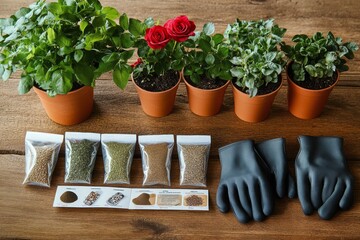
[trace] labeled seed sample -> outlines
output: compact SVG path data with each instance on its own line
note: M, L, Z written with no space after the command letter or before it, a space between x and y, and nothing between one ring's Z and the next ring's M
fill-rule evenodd
M60 200L65 203L72 203L76 201L77 201L78 197L74 192L71 191L67 191L65 192L61 195Z
M145 164L144 173L144 178L143 185L156 185L154 184L170 185L170 159L168 159L168 153L169 149L167 143L159 143L157 144L153 144L145 145L143 149L143 167Z
M56 145L45 145L43 146L34 146L31 150L31 165L30 170L25 178L24 183L29 183L50 186L51 177L52 171L52 165L55 161L55 153Z
M159 194L157 198L157 205L162 206L180 206L182 202L182 195L163 194Z
M92 172L94 167L96 154L98 145L98 142L91 141L86 139L84 140L66 140L66 165L65 182L74 183L90 183L91 181Z
M203 205L204 201L202 197L197 195L191 195L185 198L186 207L187 206L199 206Z
M107 203L110 205L114 206L118 205L118 204L124 197L124 195L120 192L118 192L115 194L107 200Z
M98 198L100 197L100 193L98 192L93 191L89 193L89 194L84 201L84 204L89 205L87 206L91 206L94 202L95 203Z
M137 197L132 200L132 202L136 205L154 205L154 199L156 195L154 194L142 193Z
M110 142L106 142L102 144L103 148L103 153L105 173L104 182L107 183L130 183L130 172L135 144L127 143Z
M210 146L208 145L177 145L180 147L179 152L180 170L181 168L180 177L180 185L206 186L206 179L208 159L208 155Z

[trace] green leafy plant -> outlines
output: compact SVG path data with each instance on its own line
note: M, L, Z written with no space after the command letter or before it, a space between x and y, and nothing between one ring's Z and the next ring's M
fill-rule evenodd
M286 29L282 28L275 24L273 19L254 21L246 21L237 19L236 22L228 26L224 33L226 46L229 50L229 57L232 64L231 70L230 70L235 83L238 86L252 97L256 96L259 88L270 83L277 83L280 75L286 63L284 59L284 54L279 50L279 46L286 31Z
M306 81L306 74L310 75L310 79L315 78L321 79L327 77L332 77L337 68L341 72L349 70L344 57L348 59L354 59L354 52L358 50L358 45L353 42L349 42L343 43L341 37L335 37L330 31L325 38L322 33L318 32L311 37L303 34L293 36L292 41L296 44L292 46L282 43L282 49L288 58L293 61L291 68L293 72L294 81Z
M183 45L187 48L187 52L185 56L186 62L184 69L184 76L189 76L190 79L196 87L199 83L201 78L205 76L206 78L216 80L216 79L229 80L231 79L230 69L232 65L228 59L229 53L229 49L223 45L224 36L221 34L215 34L215 27L213 23L209 22L204 25L201 32L196 32L195 36L189 38Z
M34 85L46 91L51 96L58 94L65 94L81 86L95 86L95 80L103 73L113 70L113 79L119 87L124 88L133 69L126 64L128 59L132 57L134 50L132 50L136 37L133 30L134 26L125 14L120 16L119 12L111 7L103 7L98 0L59 0L55 2L47 3L43 0L39 0L26 8L22 8L9 18L0 19L0 75L3 80L7 80L18 68L22 70L18 89L20 94L27 93ZM120 24L115 23L119 18Z

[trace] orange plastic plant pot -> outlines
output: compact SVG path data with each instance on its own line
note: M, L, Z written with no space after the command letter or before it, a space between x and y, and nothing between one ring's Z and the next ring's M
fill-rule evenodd
M172 112L174 105L176 97L176 93L180 83L181 75L177 83L174 87L167 90L159 92L153 92L145 90L138 86L134 80L132 74L131 78L136 88L141 104L143 111L148 115L154 117L162 117L166 116Z
M264 95L260 95L250 98L248 94L241 92L233 83L234 105L234 109L235 113L241 120L254 123L263 121L268 118L275 98L282 85L282 81L280 85L275 91ZM281 78L280 79L281 82Z
M337 83L339 79L339 72L337 72L337 78L334 84L329 87L324 89L316 90L306 89L301 87L294 83L287 72L288 84L288 109L291 114L301 119L306 119L306 120L315 118L320 116L328 100L330 94L332 90Z
M189 83L183 78L185 83L188 97L189 107L192 112L197 115L202 116L211 116L215 115L220 112L224 100L224 96L228 85L229 85L229 81L221 87L214 89L201 89L193 86Z
M49 118L55 122L62 125L72 125L80 123L84 121L89 118L92 112L93 106L93 99L94 91L93 87L85 86L77 90L68 93L63 95L59 94L54 97L48 96L46 92L42 90L35 87L34 88L35 93L37 94Z

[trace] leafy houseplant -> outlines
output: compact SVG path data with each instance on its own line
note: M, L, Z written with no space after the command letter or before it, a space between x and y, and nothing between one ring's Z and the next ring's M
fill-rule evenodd
M294 36L292 40L295 44L294 46L287 45L283 42L282 49L291 61L287 71L289 85L288 86L288 97L289 111L294 115L300 118L307 119L315 118L320 115L326 103L331 91L336 84L339 78L339 72L347 71L348 67L344 58L350 59L354 59L354 52L358 50L358 45L353 42L349 42L343 43L341 37L335 37L330 31L325 37L322 33L318 32L311 37L303 34ZM307 97L302 99L301 95Z
M233 79L233 85L235 109L236 115L241 119L251 122L257 122L266 119L268 115L277 92L280 88L281 84L281 73L286 63L284 59L284 54L280 51L279 47L286 30L274 24L274 19L252 21L238 20L237 18L236 22L228 26L224 33L225 39L225 44L228 48L232 66L230 71ZM265 105L259 104L264 103Z
M58 112L68 119L52 119L59 123L68 125L83 121L91 114L93 101L92 97L96 79L103 73L114 69L114 81L118 86L123 87L132 70L126 63L132 55L134 50L126 50L133 46L135 37L122 26L127 24L118 25L115 20L119 18L124 22L128 20L125 14L121 16L116 9L109 7L103 7L98 0L59 0L55 2L47 3L43 0L39 0L26 8L22 8L9 18L0 20L0 75L3 80L7 80L14 71L22 69L21 78L18 88L20 94L26 93L34 86L36 91L44 96L43 90L52 98L42 101L44 107L48 101L54 101L70 94L87 89L81 98L87 96L91 97L84 110L84 104L79 107L85 111L83 116L77 119L70 120L69 111L73 111L80 116L78 110L65 110L72 105L64 107ZM50 118L55 117L53 113L47 112Z
M194 22L190 21L186 16L179 16L175 18L168 20L163 26L159 25L154 25L154 20L150 18L145 20L143 24L143 39L139 39L135 44L138 49L139 60L133 66L133 79L139 95L142 107L145 113L151 116L160 117L168 115L172 110L175 100L176 93L180 80L180 72L185 64L184 55L184 48L183 44L190 36L194 35L195 26Z
M220 110L223 102L225 91L231 77L230 71L231 65L230 61L228 60L229 50L226 46L223 46L224 36L221 34L214 34L215 30L215 27L213 23L209 22L204 25L202 31L196 33L196 35L190 38L183 44L187 48L187 52L185 56L186 62L183 73L188 95L190 110L194 113L201 116L209 116L217 114Z

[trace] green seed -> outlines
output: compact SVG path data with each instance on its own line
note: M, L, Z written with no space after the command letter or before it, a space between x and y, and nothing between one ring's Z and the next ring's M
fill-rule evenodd
M93 159L93 152L96 151L96 147L97 142L95 142L88 140L70 140L68 145L69 149L68 158L66 162L68 166L66 166L67 170L67 174L65 178L65 182L80 182L91 183L91 177L95 161Z
M106 151L108 160L105 164L105 183L130 183L129 175L131 166L132 158L132 154L135 144L126 143L110 142L106 142L108 143L103 143Z

